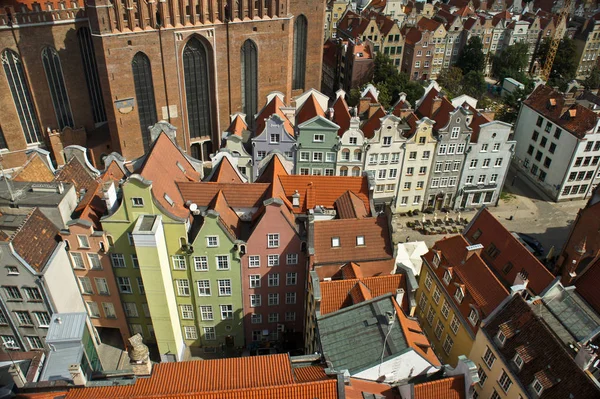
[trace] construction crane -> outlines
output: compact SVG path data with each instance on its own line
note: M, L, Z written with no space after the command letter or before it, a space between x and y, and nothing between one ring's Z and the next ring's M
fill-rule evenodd
M565 30L568 23L568 19L569 11L571 7L571 0L564 0L563 5L559 13L555 33L550 43L549 49L546 58L542 71L541 76L543 80L547 82L550 76L555 57L560 43L563 37L565 32L558 29L564 17L565 25Z

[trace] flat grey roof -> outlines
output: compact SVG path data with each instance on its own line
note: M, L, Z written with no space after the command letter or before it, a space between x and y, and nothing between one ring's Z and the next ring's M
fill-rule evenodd
M83 312L78 313L56 313L52 315L49 329L46 338L46 342L50 344L66 341L81 340L83 336L83 332L86 324L87 314Z
M15 199L14 203L24 206L30 206L53 207L59 204L69 190L73 187L73 183L44 183L30 182L10 181L9 183ZM12 204L10 192L5 179L0 178L0 206L4 206ZM63 190L59 189L59 184L62 184Z

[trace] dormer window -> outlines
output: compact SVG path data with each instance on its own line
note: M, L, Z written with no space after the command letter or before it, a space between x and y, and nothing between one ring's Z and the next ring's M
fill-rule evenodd
M443 278L444 283L447 285L449 284L452 278L452 276L449 270L446 270L446 271Z
M364 246L365 244L365 237L363 236L356 236L356 245L359 246Z
M524 362L520 355L517 353L513 359L514 364L518 367L519 371L522 367Z
M144 205L144 203L143 198L139 197L133 197L132 200L132 205L135 207L143 207Z
M439 254L435 253L434 256L433 260L433 264L436 268L438 267L440 263L440 259Z
M534 380L532 384L532 387L535 392L538 396L540 396L543 390L543 386L537 378L534 378Z
M471 324L475 327L478 322L479 318L477 311L475 309L471 309L468 318Z
M456 291L454 296L458 303L460 304L464 298L464 294L461 287L458 287Z
M506 341L506 337L502 331L500 330L497 335L498 342L503 346Z
M332 237L331 240L331 246L334 247L340 247L340 238L338 237Z

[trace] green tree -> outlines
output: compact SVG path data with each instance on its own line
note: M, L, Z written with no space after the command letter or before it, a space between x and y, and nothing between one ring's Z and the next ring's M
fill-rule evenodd
M585 89L590 90L596 89L600 88L600 68L596 66L590 71L590 73L583 82Z
M529 80L525 85L524 89L517 89L511 93L505 94L503 98L503 103L501 108L496 114L494 119L499 120L509 123L513 123L517 120L518 112L522 103L529 95L533 89L533 83Z
M483 52L483 45L480 37L473 35L463 49L462 52L457 61L456 66L462 70L463 74L466 74L472 71L483 71L485 67L485 56Z
M487 86L485 80L484 75L482 71L476 71L474 70L467 73L464 77L462 82L463 92L468 95L479 100L485 95Z
M520 81L526 78L525 72L527 71L528 63L528 43L520 42L507 47L499 53L494 56L492 67L492 73L499 81L503 81L505 78L510 77Z
M386 83L385 82L381 82L375 85L375 86L379 92L378 98L378 102L385 108L383 109L387 109L389 108L391 104L392 96L388 87Z
M359 88L352 88L350 92L348 100L348 106L352 107L357 106L360 100L361 93Z
M564 89L569 82L575 78L578 65L576 54L577 52L574 40L569 38L565 38L560 42L552 65L552 69L548 81L549 85L554 86L558 86ZM550 39L544 39L536 51L534 57L543 68L545 64L550 45Z
M441 85L451 98L452 98L458 95L462 92L463 72L460 68L456 67L451 67L442 70L437 79L437 82Z
M390 77L398 74L397 67L394 65L392 60L386 55L380 52L375 55L374 63L373 82L376 83L387 81Z
M417 82L409 80L403 91L407 96L407 101L414 107L415 103L424 95L425 90L423 86Z
M386 108L397 101L401 92L406 93L408 101L413 104L424 94L424 88L417 82L411 81L409 76L404 73L400 73L389 57L379 52L374 59L374 71L372 83L381 91L383 87L384 94L380 93L380 102Z

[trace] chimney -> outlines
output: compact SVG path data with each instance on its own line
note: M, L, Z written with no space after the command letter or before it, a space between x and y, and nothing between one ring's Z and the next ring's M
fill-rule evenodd
M442 98L438 96L436 96L433 100L431 108L431 112L430 117L433 117L434 115L438 110L441 106L442 100Z
M403 306L402 305L403 298L405 294L405 290L401 288L396 290L396 301L399 306Z
M21 369L18 365L19 364L14 364L10 366L8 371L12 378L15 385L19 388L23 388L26 383L27 382L23 373Z
M117 195L114 181L110 181L105 183L102 189L103 195L103 199L106 205L108 214L112 214L115 210L117 203Z
M597 354L594 348L589 345L585 345L581 347L574 360L577 365L580 369L584 371L588 370L597 357Z
M476 254L481 255L481 252L483 249L484 248L482 244L476 244L468 246L467 245L466 250L467 252L465 256L465 261L469 259L472 255Z
M292 196L292 204L294 208L296 208L300 206L300 195L298 192L298 190L295 190L295 192Z
M139 333L129 338L129 341L133 348L129 351L130 363L133 371L136 376L143 376L150 375L152 370L152 363L149 357L149 349L143 342L142 336Z
M87 382L87 379L81 368L80 364L71 364L68 369L73 381L73 384L77 386L85 386Z
M333 108L329 108L328 111L328 118L329 120L333 120L334 116L334 110Z

